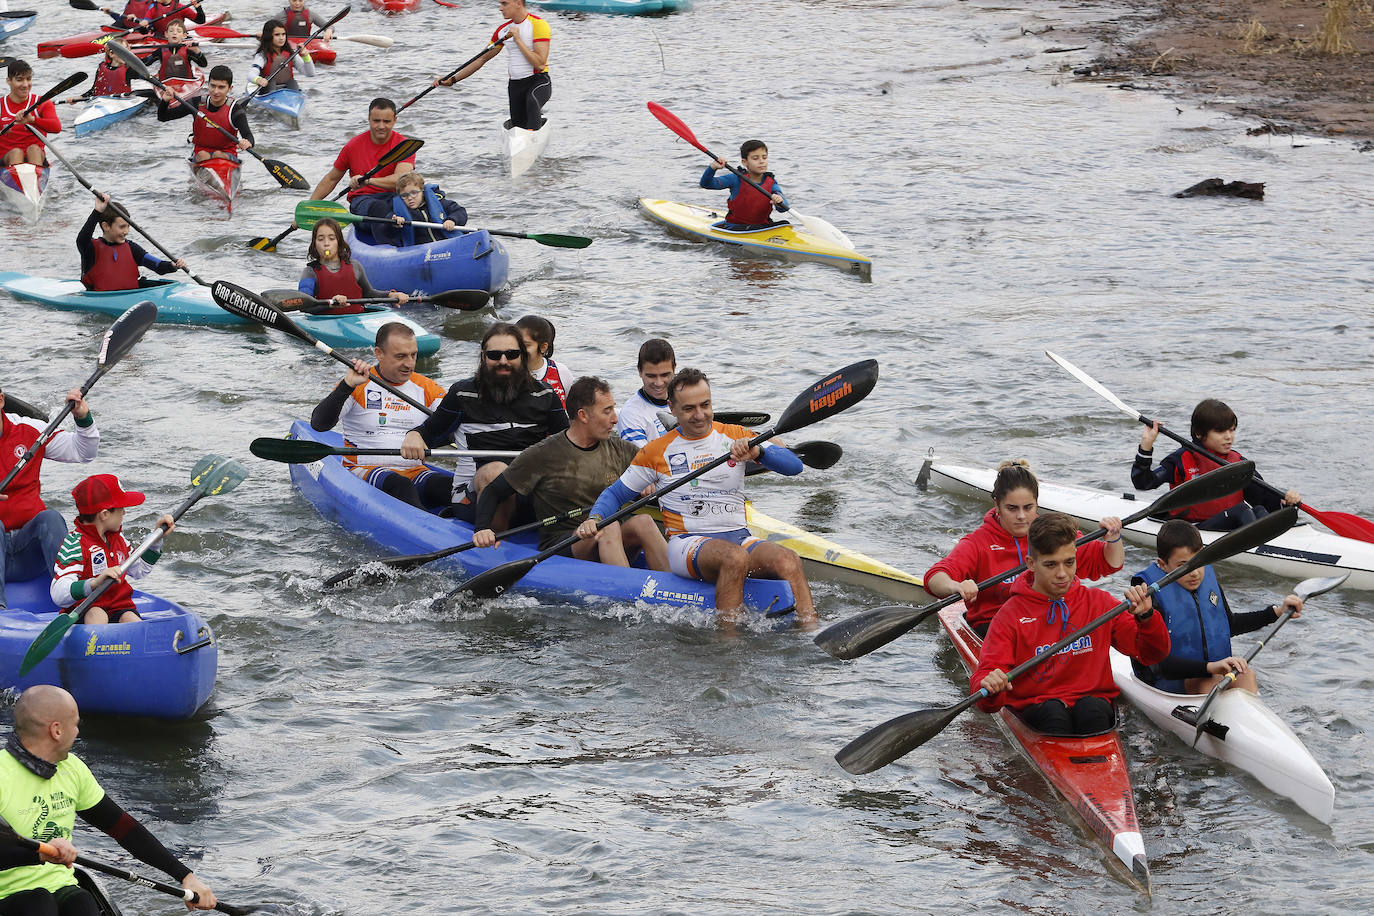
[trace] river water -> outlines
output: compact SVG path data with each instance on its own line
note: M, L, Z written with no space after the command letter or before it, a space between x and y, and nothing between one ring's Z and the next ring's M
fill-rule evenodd
M831 661L797 631L725 638L703 621L639 606L562 607L515 595L437 617L425 605L453 583L438 572L325 596L319 578L378 552L320 518L291 488L286 469L248 456L252 437L283 434L338 378L337 365L277 333L158 326L91 394L104 436L98 464L151 494L133 529L181 499L194 460L212 450L243 457L255 476L230 497L206 501L185 518L150 586L206 615L221 639L217 693L194 722L174 725L89 719L79 749L112 793L188 859L230 903L266 902L289 914L512 913L1283 912L1358 912L1374 907L1370 593L1323 595L1260 656L1265 697L1324 765L1337 789L1335 821L1325 827L1249 779L1195 754L1128 709L1123 730L1156 887L1152 903L1117 876L1047 786L980 713L967 715L903 761L859 779L840 771L831 754L870 725L914 708L954 702L966 683L950 645L930 627L856 663ZM503 178L496 133L504 108L503 63L407 111L400 129L427 140L419 165L467 206L476 225L596 236L581 253L512 242L512 282L494 309L503 319L541 312L559 326L557 357L632 392L634 352L647 335L671 336L682 363L710 371L720 406L778 410L828 369L873 357L884 376L867 402L806 434L842 443L846 457L831 471L749 483L759 507L918 573L979 520L980 502L916 489L911 478L926 450L979 463L1026 456L1046 479L1125 487L1138 428L1042 356L1059 350L1142 410L1181 426L1200 397L1221 396L1240 414L1239 448L1320 506L1371 515L1370 159L1350 142L1244 136L1245 123L1162 92L1077 83L1059 71L1092 53L1050 54L1058 27L1105 8L786 0L755 7L701 0L691 13L644 19L552 14L555 132L547 160L515 184ZM160 128L147 116L87 139L66 138L63 151L201 273L260 289L290 284L304 254L299 234L272 256L245 244L285 225L295 201L251 161L233 218L188 195L180 125ZM694 185L705 161L646 114L645 100L665 103L720 152L759 134L793 203L842 227L876 262L871 285L823 266L756 260L672 237L636 212L637 196L717 201ZM402 100L482 47L498 19L495 2L386 18L357 7L339 31L394 35L390 52L341 42L339 64L313 81L303 130L258 122L261 149L318 179L378 93ZM89 373L105 321L4 299L7 389L48 404ZM31 273L70 277L88 194L65 176L38 227L1 219L6 263ZM486 315L416 314L446 339L422 371L447 381L471 372ZM1220 571L1235 604L1270 604L1294 583L1229 564ZM1267 200L1173 199L1171 193L1208 177L1267 182ZM887 602L875 593L820 583L817 602L826 621ZM50 3L16 47L87 27L94 17ZM178 904L123 885L113 890L131 913L172 913ZM85 468L48 464L45 491L60 509ZM236 3L234 25L252 33L276 3ZM37 86L95 61L42 62ZM123 851L85 830L81 846L113 857ZM1151 558L1132 546L1128 569Z

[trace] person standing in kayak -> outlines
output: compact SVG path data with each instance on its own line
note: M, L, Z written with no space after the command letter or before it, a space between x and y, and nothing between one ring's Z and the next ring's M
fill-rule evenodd
M429 408L442 399L446 390L433 380L414 372L419 347L413 330L399 322L388 322L378 329L374 348L375 364L371 367L362 359L355 360L352 368L312 412L310 423L316 431L328 431L338 426L347 447L399 449L407 431L424 420L423 412L375 383L373 374ZM429 467L422 462L384 456L368 457L369 464L361 464L356 456L344 456L343 465L372 486L411 505L427 510L447 507L452 489L452 474Z
M230 97L233 81L233 71L223 64L211 68L206 90L182 100L170 92L162 92L158 112L158 120L163 122L191 116L198 110L205 115L204 119L196 117L192 130L193 158L197 163L214 157L238 161L237 152L253 147L254 137L242 106ZM230 133L230 137L206 123L208 119Z
M31 65L22 59L14 58L7 65L7 83L10 91L0 102L0 128L9 128L0 138L0 164L11 166L26 162L36 166L46 166L46 150L42 135L60 133L61 125L54 104L50 99L26 114L24 112L39 99L32 91L33 71Z
M436 184L427 184L419 173L412 171L401 175L397 180L397 191L390 199L393 224L370 224L370 232L377 243L405 247L437 241L458 235L457 227L467 222L467 211L456 202L446 197ZM443 223L442 229L409 225L415 221Z
M1301 503L1301 494L1295 490L1288 490L1280 499L1255 481L1240 492L1182 510L1176 516L1194 523L1201 530L1225 531L1241 527L1272 511ZM1152 490L1167 482L1171 488L1219 467L1216 462L1181 447L1166 457L1157 468L1152 468L1153 447L1159 433L1159 422L1155 423L1143 431L1131 471L1132 484L1138 490ZM1242 455L1233 448L1238 421L1234 411L1221 400L1205 399L1196 406L1192 414L1190 434L1194 444L1233 463L1244 460Z
M667 388L676 371L675 351L667 340L656 338L647 341L639 348L637 359L637 371L642 385L629 399L618 415L617 432L621 438L641 448L649 441L665 434L666 430L657 412L668 409Z
M522 345L526 352L530 371L534 378L552 388L566 409L567 388L576 376L568 367L554 362L552 358L556 331L553 324L546 319L533 315L526 315L515 322L520 331Z
M961 539L949 555L935 563L923 576L924 587L933 597L942 598L958 592L966 603L965 618L974 631L983 637L999 607L1010 598L1014 581L1011 577L979 593L977 583L1027 562L1029 552L1028 531L1038 514L1038 481L1024 462L1004 461L998 467L992 490L993 506L985 515L981 526ZM1121 570L1126 558L1119 517L1106 517L1100 523L1107 533L1104 541L1088 542L1077 549L1077 574L1086 579L1100 579Z
M815 607L798 555L788 548L754 537L747 528L743 486L746 461L753 460L778 473L794 477L804 469L799 457L779 444L750 445L754 432L736 425L714 422L709 381L701 371L686 367L674 375L667 392L671 411L678 421L677 428L643 446L620 478L600 494L589 519L576 529L581 538L594 537L597 522L653 488L658 489L728 452L732 459L658 500L667 534L669 565L674 574L715 584L715 605L724 623L731 624L743 607L745 579L750 576L786 580L793 591L799 623L808 630L816 625Z
M283 89L299 90L300 86L294 77L294 66L291 61L294 50L288 41L286 26L279 20L269 20L263 27L257 49L250 65L250 81L260 88L264 94ZM303 50L296 57L304 74L313 77L315 72L309 51ZM277 69L284 61L286 66Z
M320 14L308 9L304 0L289 0L288 4L275 19L285 23L288 38L294 40L303 40L309 37L316 29L325 25L328 20ZM333 39L333 27L323 33L321 40L326 43Z
M500 13L507 18L494 32L491 39L492 47L474 61L449 78L435 80L433 85L452 86L475 73L502 51L507 41L514 41L516 48L508 59L508 92L510 119L505 126L537 131L546 123L541 111L551 98L552 88L548 65L551 37L548 21L527 11L524 0L499 0Z
M727 214L720 228L729 231L752 231L780 224L771 218L774 205L786 207L787 203L772 172L767 171L768 149L763 140L746 140L740 147L741 164L752 181L765 189L766 195L744 181L732 170L717 178L717 170L728 170L728 165L722 160L715 160L707 166L699 182L701 187L710 190L730 190Z
M1133 662L1134 671L1139 679L1169 693L1206 694L1231 670L1238 673L1234 686L1258 693L1256 676L1243 657L1231 655L1231 637L1264 628L1292 608L1294 620L1300 616L1304 601L1295 594L1289 594L1281 604L1242 614L1233 613L1212 567L1204 565L1158 591L1153 599L1169 629L1171 647L1167 657L1149 666ZM1157 561L1133 576L1132 583L1150 585L1189 562L1204 544L1197 528L1185 520L1173 519L1162 525L1156 539Z
M195 67L205 67L208 62L196 41L187 42L186 23L179 19L173 21L168 25L166 33L167 43L156 47L149 53L139 57L146 65L158 67L157 78L163 81L170 79L195 79Z
M140 284L140 268L147 268L162 276L188 267L183 259L170 262L157 257L128 239L131 227L118 204L112 207L109 194L102 194L78 233L76 245L81 261L81 282L88 291L116 291L137 289ZM101 235L92 236L98 222Z
M322 200L329 196L346 174L350 175L348 197L350 210L357 215L391 217L391 196L395 193L400 176L415 169L414 155L383 168L361 185L359 177L375 167L386 153L406 139L395 127L397 115L396 105L391 99L378 97L369 104L369 129L351 138L343 147L330 170L325 174L312 192L309 199Z
M1047 647L1120 604L1108 591L1083 586L1076 573L1075 521L1060 513L1048 513L1031 523L1027 537L1030 553L1030 575L1016 579L1010 599L996 612L983 643L978 666L970 679L970 694L985 688L991 695L976 702L986 713L1010 706L1033 728L1048 734L1075 735L1100 734L1116 724L1112 701L1119 693L1110 670L1110 646L1147 666L1167 657L1171 642L1162 617L1155 611L1146 585L1132 585L1123 594L1132 607L1100 628L1084 636L1012 683L1004 673L1044 651Z
M394 290L383 293L372 286L361 263L352 259L350 246L344 238L340 223L327 217L318 222L313 231L306 264L298 282L298 289L309 296L332 300L335 305L327 314L344 314L359 313L365 310L362 304L349 302L350 299L375 298L390 298L398 305L404 305L409 299L407 294Z

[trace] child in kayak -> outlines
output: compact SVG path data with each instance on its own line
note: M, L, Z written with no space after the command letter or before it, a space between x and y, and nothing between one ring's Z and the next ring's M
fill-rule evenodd
M92 593L104 579L117 579L99 598L99 603L87 609L77 623L94 624L133 622L141 619L135 607L131 585L116 578L115 570L129 558L131 549L121 532L126 508L143 504L144 493L123 490L118 478L111 474L98 474L84 478L72 491L78 514L74 526L60 547L54 568L50 596L59 607L69 609ZM161 554L159 541L128 569L126 578L141 579L151 571ZM156 523L164 528L163 537L174 529L175 523L171 514L165 514Z
M1293 607L1295 620L1299 616L1304 602L1295 594L1287 595L1282 605L1273 605L1258 611L1234 614L1211 566L1203 566L1164 588L1153 597L1170 634L1170 652L1164 659L1147 667L1133 660L1133 668L1140 679L1170 693L1205 694L1232 669L1239 673L1233 685L1257 693L1256 677L1243 658L1231 654L1231 637L1261 629ZM1164 523L1156 538L1158 560L1135 575L1131 583L1149 585L1189 562L1204 544L1197 528L1185 520L1175 519Z
M295 69L292 60L294 50L287 38L287 30L283 22L273 19L263 25L255 55L250 65L251 80L264 94L283 89L299 90L300 86L295 78ZM294 59L299 62L302 74L314 77L313 61L308 51L303 49Z
M402 247L432 242L458 235L457 227L467 223L467 212L461 205L445 196L437 185L427 185L423 176L416 172L406 172L397 179L396 192L391 199L393 225L380 223L370 224L374 242ZM415 221L443 223L443 230L409 225Z
M357 303L349 304L348 299L377 298L391 298L396 305L404 305L408 300L408 295L394 290L384 293L371 286L362 263L352 260L350 246L344 238L340 223L326 217L317 223L312 233L307 262L298 282L298 290L315 298L332 300L333 306L323 314L348 314L364 312L364 306Z
M520 332L522 347L527 354L529 371L535 379L544 383L554 390L565 407L567 398L566 391L577 377L566 365L555 363L552 357L556 332L553 324L546 319L533 315L527 315L517 320L516 325Z
M1295 490L1290 490L1279 499L1257 482L1252 482L1244 491L1187 508L1176 516L1194 523L1201 529L1223 531L1238 528L1280 508L1299 504L1302 496ZM1165 483L1172 488L1218 467L1218 463L1184 448L1178 449L1165 458L1157 468L1152 468L1153 448L1160 428L1158 421L1143 432L1131 472L1132 485L1138 490L1152 490ZM1218 399L1205 399L1196 406L1191 417L1191 437L1194 444L1233 463L1244 460L1242 455L1232 449L1239 420L1230 407Z
M139 287L141 278L140 268L148 268L163 277L187 266L183 258L170 262L156 257L128 238L131 228L122 208L117 205L112 207L110 195L102 194L78 234L76 244L81 262L81 282L86 289L93 291L110 291L131 290ZM98 222L101 235L92 236Z
M168 24L166 32L166 44L158 46L151 53L139 57L145 64L158 66L157 78L161 80L174 79L195 79L195 67L205 67L209 63L195 41L187 42L187 29L184 20L177 19Z
M763 194L743 180L732 170L725 175L716 177L717 170L729 170L729 166L722 160L715 160L707 167L700 180L700 187L711 190L730 190L729 206L724 223L716 227L728 231L751 231L782 224L771 219L773 207L779 204L784 210L788 206L772 173L768 171L768 148L762 140L746 140L740 147L741 163L749 178L768 193Z
M42 135L60 133L61 125L53 101L45 101L30 112L24 113L30 105L38 102L39 96L32 92L33 69L26 61L16 58L9 58L6 80L10 90L8 95L0 98L0 128L9 128L0 139L0 163L6 166L28 163L37 166L45 166L45 146ZM27 128L30 124L37 134Z

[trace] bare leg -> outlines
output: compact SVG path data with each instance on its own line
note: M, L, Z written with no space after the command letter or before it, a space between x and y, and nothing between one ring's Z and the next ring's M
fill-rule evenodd
M122 624L136 622L142 619L140 615L135 611L130 609L122 612L119 617L117 622Z
M98 606L88 608L83 617L83 622L88 625L96 625L108 623L109 621L108 615L104 609Z
M749 575L761 578L784 579L789 585L793 593L798 621L802 628L807 630L815 628L817 621L812 595L798 555L790 549L774 543L760 543L749 554Z
M629 564L622 538L624 532L619 522L612 522L599 530L595 539L579 541L573 545L572 551L575 558L628 568Z
M743 587L749 568L749 556L743 547L725 540L712 538L705 541L696 553L695 562L701 580L715 583L715 606L723 622L734 623L743 607Z
M1185 680L1184 689L1186 693L1200 695L1207 694L1225 675L1214 675L1206 678L1191 678ZM1232 686L1250 691L1254 693L1258 693L1257 679L1253 669L1249 669L1237 676Z
M622 529L622 536L627 556L633 556L639 549L644 551L648 568L666 573L670 568L668 560L666 541L654 520L650 516L636 515L626 521Z
M25 152L25 161L36 166L40 166L44 163L45 155L45 151L43 147L37 144L28 146Z
M19 164L24 160L24 151L20 149L13 149L4 154L3 161L3 165L8 166Z
M212 157L212 153L206 150L194 150L194 160L197 162L203 162Z
M483 465L476 470L473 480L469 488L471 496L471 502L475 505L480 497L482 490L506 469L507 463L494 461ZM503 502L494 513L492 521L492 531L504 531L510 527L510 521L514 512L514 497Z

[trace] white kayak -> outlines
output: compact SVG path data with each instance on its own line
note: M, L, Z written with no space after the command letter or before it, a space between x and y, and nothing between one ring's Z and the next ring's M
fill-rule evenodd
M1333 816L1335 789L1326 774L1292 730L1251 691L1233 687L1220 693L1206 713L1209 723L1197 741L1196 750L1251 774L1270 790L1289 799L1318 820L1329 824ZM1112 648L1111 661L1115 682L1126 698L1145 713L1158 727L1174 734L1191 746L1196 728L1192 716L1206 699L1206 695L1175 694L1162 691L1136 678L1129 658Z
M1333 534L1303 522L1263 546L1232 556L1229 561L1257 567L1281 576L1299 579L1315 576L1337 576L1348 572L1347 587L1374 590L1374 544ZM1041 479L1039 505L1042 510L1064 513L1095 529L1100 519L1111 516L1124 517L1138 511L1154 499L1150 493L1114 492L1072 485L1050 483ZM920 486L931 484L941 489L990 499L995 469L938 463L932 455L924 461L916 482ZM1131 542L1152 550L1162 521L1147 519L1128 526L1123 533ZM1201 531L1204 543L1211 543L1226 532Z
M74 131L76 136L81 137L119 122L133 117L152 100L145 95L126 94L126 95L94 97L80 112L74 122Z
M509 119L502 125L502 144L503 154L508 163L511 178L516 178L529 170L546 149L551 131L551 122L546 119L544 123L537 131L514 127Z
M47 166L37 166L27 163L21 163L0 169L0 198L29 222L36 222L43 209L47 196L51 169Z

